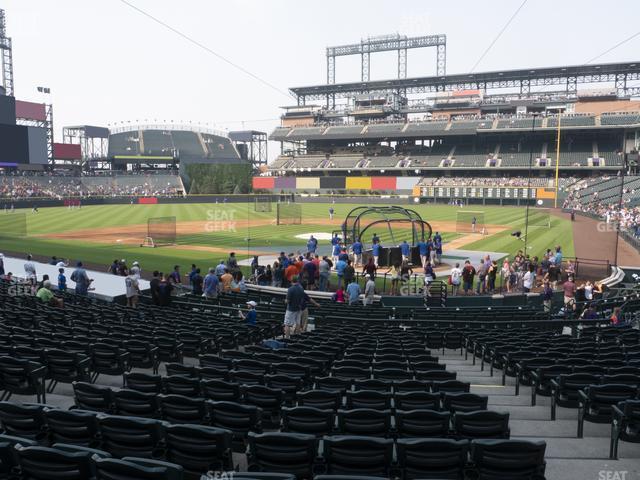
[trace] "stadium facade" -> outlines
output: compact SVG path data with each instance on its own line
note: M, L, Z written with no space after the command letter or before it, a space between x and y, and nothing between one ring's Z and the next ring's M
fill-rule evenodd
M334 47L328 47L328 84L290 88L297 99L296 105L284 107L280 125L270 135L271 140L280 142L281 149L278 158L253 181L254 190L307 193L400 193L435 199L550 200L556 198L556 188L571 178L593 176L615 176L620 172L635 173L640 142L640 102L633 98L639 94L640 62L542 68L406 78L406 68L393 80L368 80L369 59L363 60L363 82L333 83L330 57L335 53ZM396 41L388 43L390 49L399 48ZM399 67L403 57L399 52Z

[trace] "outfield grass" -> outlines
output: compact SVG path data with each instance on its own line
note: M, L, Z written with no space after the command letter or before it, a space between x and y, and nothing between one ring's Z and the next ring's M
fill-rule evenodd
M0 238L0 251L21 252L47 256L55 255L61 258L108 266L114 258L124 258L129 261L138 260L149 269L169 270L176 263L186 266L193 262L205 268L216 264L227 254L197 250L185 250L170 247L147 249L132 245L114 243L102 244L78 240L46 238L48 234L112 227L146 224L148 217L175 216L178 222L206 222L213 227L178 237L178 243L182 245L217 247L226 251L235 250L240 258L247 257L247 238L250 238L250 249L275 251L281 249L291 251L304 248L306 241L294 236L316 232L329 233L338 227L328 223L329 204L302 204L303 225L277 226L271 223L275 217L275 212L254 212L254 203L244 204L182 204L89 206L71 210L61 207L40 209L38 215L26 210L29 237L25 238ZM512 255L525 244L510 235L513 230L524 230L525 209L518 207L489 207L475 206L469 209L484 212L484 223L507 226L507 230L476 241L463 247L470 250L504 252ZM527 242L530 255L540 255L547 248L560 244L566 256L574 256L572 227L569 221L552 216L552 228L530 227ZM428 222L455 221L458 208L444 205L414 205L414 209ZM356 204L335 204L335 218L342 220ZM445 243L462 235L453 231L443 231ZM246 229L246 219L262 224Z

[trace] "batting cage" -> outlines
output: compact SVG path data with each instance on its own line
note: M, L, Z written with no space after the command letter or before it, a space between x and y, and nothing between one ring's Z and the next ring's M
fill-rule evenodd
M551 217L549 209L530 208L528 212L528 217L525 218L525 222L527 223L529 227L540 227L551 228Z
M254 208L255 212L272 212L272 200L270 196L259 196L255 198L255 204Z
M352 244L358 238L366 246L370 244L370 239L375 235L382 245L397 245L406 240L411 245L415 245L419 241L430 237L432 232L431 226L417 213L413 210L398 206L360 206L350 211L343 224L341 232L333 232L343 236L345 244Z
M302 205L295 203L277 203L277 225L298 225L302 224Z
M148 218L147 225L147 236L141 246L148 247L156 247L176 244L176 216L171 217L154 217Z
M456 221L456 233L486 233L484 214L484 211L463 211L461 210L457 212Z
M25 213L4 213L0 215L0 238L23 238L27 236L27 221Z

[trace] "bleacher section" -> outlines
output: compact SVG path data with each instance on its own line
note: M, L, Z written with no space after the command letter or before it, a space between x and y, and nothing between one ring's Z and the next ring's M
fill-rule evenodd
M452 121L449 131L454 131L458 133L465 131L474 132L478 129L487 128L491 128L492 122L491 118L486 120L475 120L471 121L467 120L456 120Z
M184 156L203 157L207 154L204 149L198 133L186 131L173 131L172 135L174 147L178 156Z
M350 125L348 126L331 126L325 131L325 135L342 138L354 138L360 136L363 129L365 125Z
M595 126L595 116L590 116L584 115L582 116L562 116L560 120L560 124L561 128L568 127ZM546 127L549 128L558 128L558 117L548 117Z
M425 134L432 134L438 132L443 132L448 125L448 121L432 121L430 122L423 122L409 123L409 124L404 133L407 136L417 136Z
M321 138L324 131L326 127L296 127L291 130L291 133L288 134L287 139L291 141L295 140L312 139Z
M605 114L601 115L600 119L601 125L605 126L614 125L627 125L640 124L640 113L624 113L620 114Z
M228 138L206 133L201 133L202 137L207 150L207 158L234 159L238 159L240 158L237 151Z
M398 134L402 133L407 124L404 123L398 123L394 124L372 124L368 126L366 131L364 135L365 137L376 138L385 137L389 135L397 136Z
M363 156L356 156L354 155L350 156L331 156L329 162L332 167L337 168L355 168L357 164L363 160Z
M155 156L174 156L174 147L171 132L164 130L143 130L141 133L141 141L144 147L142 155Z
M300 168L315 168L319 167L321 163L325 161L325 155L308 155L304 156L299 156L294 158L293 166Z
M117 133L109 135L109 142L108 153L109 157L120 156L140 155L139 144L139 131L130 131L128 132Z
M3 468L19 478L42 479L60 478L89 479L93 470L101 479L197 480L212 471L231 472L239 480L308 480L319 474L411 479L582 480L603 469L630 471L638 465L637 431L631 428L618 432L612 420L613 405L619 407L625 423L636 420L640 354L640 334L629 327L597 327L594 321L581 321L580 334L562 335L563 325L577 326L577 321L535 319L543 313L530 306L406 310L412 316L396 320L397 308L337 305L326 301L308 308L317 322L315 330L281 338L285 306L281 299L259 293L223 294L215 301L192 297L174 298L169 306L159 307L144 302L134 309L64 293L65 309L43 305L36 297L11 295L7 282L0 283L0 370L4 402L0 402L0 451ZM238 318L238 307L250 299L258 301L258 324L250 327ZM602 313L607 316L623 300L611 298Z
M388 157L382 156L378 157L370 157L366 166L368 168L388 168L395 167L399 162L405 158L404 156L390 156Z
M499 119L497 123L497 129L525 129L538 128L542 127L543 122L543 118L539 117L535 117L535 121L533 118L521 117L514 117L512 118L507 118Z

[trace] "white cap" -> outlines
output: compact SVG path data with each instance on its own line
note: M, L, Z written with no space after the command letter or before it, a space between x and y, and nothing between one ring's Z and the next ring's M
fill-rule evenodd
M252 307L256 307L257 306L257 302L256 302L252 300L247 302L246 303L246 304L252 306Z
M365 274L365 278L370 278L370 274Z
M134 261L132 265L134 266L138 266L140 264L136 261Z

